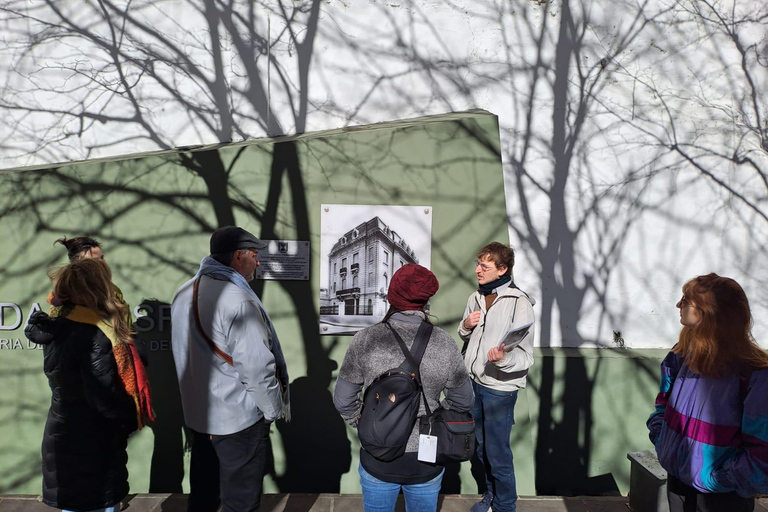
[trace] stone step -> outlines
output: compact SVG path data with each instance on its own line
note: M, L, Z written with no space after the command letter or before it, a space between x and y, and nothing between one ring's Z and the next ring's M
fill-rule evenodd
M363 510L361 495L317 494L265 494L262 501L261 512L359 512ZM523 512L629 512L628 499L624 497L539 497L521 497L518 502L518 511ZM187 495L178 494L133 494L126 499L125 512L186 512ZM50 512L54 509L42 503L39 496L27 495L0 495L0 512ZM467 512L472 504L480 498L476 495L441 495L439 499L438 512ZM768 512L768 499L760 499L756 505L755 512ZM395 512L404 512L405 508L401 496Z

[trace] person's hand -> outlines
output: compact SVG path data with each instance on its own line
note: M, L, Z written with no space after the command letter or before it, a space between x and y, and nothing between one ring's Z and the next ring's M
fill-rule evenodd
M482 312L478 310L471 313L465 318L463 324L464 328L470 330L477 326L479 322L482 315Z
M54 323L54 319L52 319L46 312L39 310L32 313L29 318L29 324L36 325L50 325Z
M488 353L488 362L495 362L501 360L504 354L504 343L499 347L495 347L490 349Z

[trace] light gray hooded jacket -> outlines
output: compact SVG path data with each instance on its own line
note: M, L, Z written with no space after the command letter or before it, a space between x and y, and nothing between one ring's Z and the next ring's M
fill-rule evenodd
M171 309L172 321L172 348L186 425L197 432L218 435L227 435L241 431L263 418L271 422L282 416L283 401L275 358L271 350L272 339L270 329L260 304L234 283L205 276L200 282L199 299L200 321L206 333L221 349L232 357L235 366L230 366L215 354L197 329L192 304L194 278L181 286L173 300Z
M507 286L503 291L499 290L498 295L487 311L485 297L477 291L470 296L458 330L459 336L468 343L464 356L465 365L472 380L486 387L501 391L513 391L525 388L528 369L534 364L533 347L535 323L530 329L526 337L511 351L505 353L502 359L492 363L488 361L488 351L499 344L507 332L515 328L535 321L533 309L535 300L519 289L513 286ZM465 328L463 320L471 313L478 310L482 312L479 324L470 330Z

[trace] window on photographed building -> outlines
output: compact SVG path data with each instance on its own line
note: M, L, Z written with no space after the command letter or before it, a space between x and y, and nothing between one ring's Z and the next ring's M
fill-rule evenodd
M346 278L342 278L341 281L341 289L344 290L346 289Z
M335 294L336 292L336 282L333 282L332 289L332 293Z
M404 262L401 258L399 261L399 268L402 268L404 266Z
M386 249L382 252L384 253L384 257L383 264L388 266L389 257L389 253Z
M337 262L334 262L333 267L333 274L336 274L337 272Z
M353 289L354 287L358 287L358 276L356 273L353 277L352 285Z
M353 254L352 264L358 263L359 256L359 252L357 252Z
M341 263L341 267L344 268L348 267L347 266L347 258L343 258Z
M373 262L374 260L375 255L375 251L374 247L370 247L368 251L369 257L369 262Z

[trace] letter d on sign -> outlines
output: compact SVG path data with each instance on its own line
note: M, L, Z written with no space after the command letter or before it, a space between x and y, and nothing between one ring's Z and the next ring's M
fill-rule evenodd
M0 330L13 330L18 329L22 322L22 312L19 306L15 304L11 303L0 303ZM6 310L11 309L15 312L16 318L15 324L6 325Z

